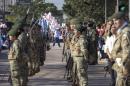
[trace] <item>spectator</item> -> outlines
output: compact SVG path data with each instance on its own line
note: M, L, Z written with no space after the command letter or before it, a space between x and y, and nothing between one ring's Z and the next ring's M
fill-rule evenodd
M104 46L103 48L105 41L104 43L104 39L103 36L105 31L104 30L105 25L103 24L102 26L98 25L96 28L98 36L98 56L100 60L103 58L104 58L104 48L103 50Z
M60 39L61 33L59 28L55 30L54 33L54 38L53 45L54 47L56 42L60 48Z
M104 52L107 53L108 57L107 59L106 57L107 61L107 67L108 65L111 70L110 71L111 78L112 86L115 86L115 74L113 69L112 68L113 63L114 65L114 61L109 60L112 58L111 55L111 54L113 47L114 44L116 39L115 34L116 36L116 29L114 25L112 25L111 28L110 32L112 33L108 34L110 35L106 37L108 38L106 39Z

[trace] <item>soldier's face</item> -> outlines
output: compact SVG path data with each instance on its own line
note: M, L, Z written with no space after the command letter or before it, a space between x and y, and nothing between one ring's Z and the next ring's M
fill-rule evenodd
M78 38L80 36L80 32L76 30L76 33L75 33Z
M73 30L76 35L77 32L76 28L75 30L74 28Z
M122 25L123 24L121 19L116 19L118 20L114 19L114 25L116 29L119 29Z
M71 24L70 27L71 29L75 29L76 27L76 25L75 24Z
M9 36L9 38L12 42L13 41L16 39L16 36Z

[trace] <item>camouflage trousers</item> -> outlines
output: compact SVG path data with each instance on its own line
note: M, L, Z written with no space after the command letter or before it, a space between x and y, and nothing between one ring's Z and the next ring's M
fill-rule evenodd
M32 58L28 63L28 67L29 71L28 72L29 76L32 76L36 74L34 73L38 73L40 70L40 65L38 59Z
M24 69L21 69L17 61L15 60L11 60L9 61L10 63L11 76L12 84L14 86L27 86L28 78L28 73L27 69L26 69L22 67ZM26 65L26 67L27 67L27 66Z
M32 65L32 61L30 59L28 62L28 75L31 76L35 75L33 69Z
M32 66L33 72L38 73L40 70L40 61L38 57L34 58L36 59L32 59Z
M46 56L46 51L45 50L46 48L42 46L43 47L39 47L37 50L38 52L37 56L38 54L39 62L40 62L39 65L42 66L44 65L44 63Z
M88 86L88 80L87 67L88 66L87 63L83 57L73 57L74 63L73 68L73 72L77 71L75 72L77 72L76 75L78 79L78 82L76 82L80 85L78 86Z
M124 67L122 66L120 66L115 62L112 67L116 72L117 75L116 80L116 85L114 86L128 86L127 83L127 78L124 74L123 71L124 73Z
M127 81L127 77L126 77L122 75L117 73L116 84L116 86L128 86L126 82Z

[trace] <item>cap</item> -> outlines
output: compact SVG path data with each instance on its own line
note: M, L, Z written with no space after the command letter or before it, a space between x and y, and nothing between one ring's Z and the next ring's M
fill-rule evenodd
M9 36L16 36L18 33L18 29L14 28L16 29L11 29L8 33Z

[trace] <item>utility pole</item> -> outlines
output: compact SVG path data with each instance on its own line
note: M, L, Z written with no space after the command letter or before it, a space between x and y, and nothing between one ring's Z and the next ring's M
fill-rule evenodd
M3 15L3 19L5 19L5 0L2 0L3 6L2 7Z
M116 12L119 12L119 0L115 1L117 2L116 8Z
M128 1L129 3L129 9L128 13L129 17L129 22L130 20L130 0Z
M105 24L107 20L107 0L105 0Z

